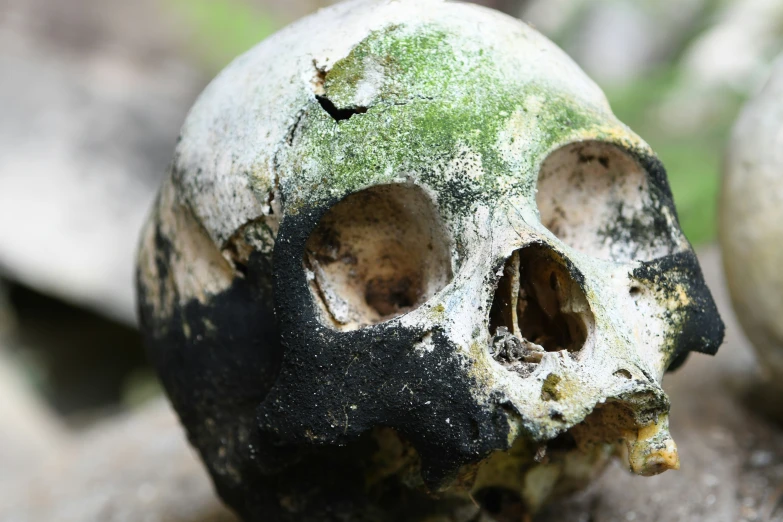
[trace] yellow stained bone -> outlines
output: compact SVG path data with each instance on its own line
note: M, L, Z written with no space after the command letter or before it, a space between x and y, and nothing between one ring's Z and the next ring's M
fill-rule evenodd
M659 417L657 422L626 433L625 438L628 449L628 458L631 471L641 476L652 476L671 469L675 470L679 469L679 458L676 445L669 432L668 415L664 414Z

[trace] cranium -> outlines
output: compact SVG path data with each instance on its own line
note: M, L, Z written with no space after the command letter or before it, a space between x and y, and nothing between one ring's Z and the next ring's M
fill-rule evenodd
M328 8L287 28L235 61L203 93L184 125L172 167L142 239L139 267L140 319L165 388L225 501L249 520L466 520L507 520L589 480L614 452L624 453L632 471L647 476L679 465L668 429L669 402L660 385L664 372L691 351L715 353L723 328L693 252L679 228L665 172L648 146L613 116L601 91L555 46L521 22L487 9L460 3L360 0Z

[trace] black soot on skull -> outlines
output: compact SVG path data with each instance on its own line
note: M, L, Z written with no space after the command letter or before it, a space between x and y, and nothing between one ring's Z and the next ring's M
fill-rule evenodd
M491 306L489 327L491 336L490 351L495 359L522 371L541 361L544 353L557 351L578 352L584 347L594 323L594 318L583 290L560 256L546 246L532 245L516 251L506 260Z
M449 240L435 207L424 191L415 185L391 184L372 187L348 196L328 210L308 239L303 260L313 298L320 306L323 323L338 330L352 330L388 320L415 309L448 284L452 277Z
M570 144L554 151L546 158L539 172L536 199L542 222L555 236L574 249L598 258L621 262L637 260L645 261L672 254L677 247L675 218L665 203L669 189L662 187L647 172L632 154L613 144L594 141L587 141Z

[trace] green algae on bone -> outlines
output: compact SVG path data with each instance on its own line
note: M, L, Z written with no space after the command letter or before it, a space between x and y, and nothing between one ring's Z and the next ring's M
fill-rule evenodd
M511 196L533 197L536 182L530 170L551 147L591 128L598 131L606 117L577 106L577 102L540 84L502 77L497 71L490 53L479 46L456 46L460 35L452 35L432 26L410 27L395 25L373 33L328 71L324 80L324 95L338 108L358 107L362 97L372 96L366 112L339 122L334 120L313 101L307 109L294 144L296 158L308 158L296 162L304 186L297 187L289 201L293 210L308 201L340 197L371 184L397 181L402 177L411 177L429 185L439 193L441 205L449 211L469 211L471 202ZM463 161L467 151L479 157L479 173L469 175ZM529 119L530 134L517 135L512 127L514 118ZM500 148L514 151L512 158ZM328 180L316 187L315 180ZM452 176L442 176L450 167Z
M330 98L338 107L351 105L363 81L371 81L368 72L382 70L382 86L378 101L388 103L399 103L413 97L442 97L449 85L459 84L459 74L466 72L459 69L451 39L447 33L433 26L416 27L411 33L411 28L403 25L392 25L382 30L373 32L353 49L346 58L336 63L326 75L324 87Z
M559 376L553 373L549 373L542 384L541 395L542 400L549 401L559 401L562 397L562 393L558 386L561 380Z

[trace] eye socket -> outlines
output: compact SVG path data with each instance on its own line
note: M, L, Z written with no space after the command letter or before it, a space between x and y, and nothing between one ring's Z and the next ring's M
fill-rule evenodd
M673 253L676 246L670 232L674 225L666 215L652 192L646 171L629 153L612 144L595 141L587 141L567 145L551 153L543 163L538 176L538 189L536 200L542 223L563 242L577 250L599 258L621 262L636 260L649 260Z
M306 244L304 262L314 299L321 309L323 322L338 330L352 330L389 320L415 309L447 285L452 277L449 241L436 209L422 189L414 185L392 184L373 187L347 196L328 211L311 234Z
M556 253L541 245L533 245L514 252L506 262L494 296L490 312L490 333L493 337L492 352L496 359L513 364L517 362L538 362L545 351L562 351L577 352L583 348L595 321L584 292Z

